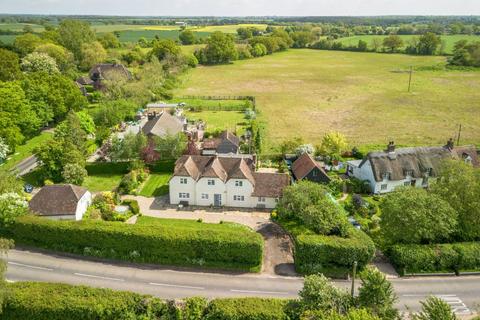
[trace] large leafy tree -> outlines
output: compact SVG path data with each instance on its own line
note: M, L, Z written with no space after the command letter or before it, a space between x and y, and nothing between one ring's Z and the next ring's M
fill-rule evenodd
M91 29L89 23L77 20L65 19L60 24L58 30L59 38L62 45L73 53L76 60L81 61L83 57L82 52L82 45L85 43L89 43L95 41L95 34Z
M284 191L283 196L277 207L278 212L280 219L295 219L304 223L307 227L320 234L329 235L336 235L345 236L348 225L346 215L343 211L328 194L328 190L322 185L308 181L302 181L294 185L288 186Z
M120 46L121 45L119 40L115 34L110 32L111 33L105 33L98 37L98 41L102 44L103 47L108 49L113 48L119 48Z
M432 186L432 193L441 198L458 212L458 226L457 237L461 240L471 241L480 239L480 170L473 167L469 164L459 161L452 160L444 163L437 179Z
M382 218L380 222L381 229L385 239L389 243L413 243L417 244L430 243L438 243L449 239L456 230L457 224L457 213L450 204L437 195L430 193L424 189L407 187L408 188L401 188L394 192L387 195L383 200L380 206L382 213Z
M52 43L47 43L39 46L35 49L35 53L36 52L47 54L51 57L54 58L59 69L63 73L69 73L75 71L74 58L72 53L65 48L59 45Z
M181 42L183 45L187 45L194 44L195 42L195 34L190 30L185 30L180 33L179 38Z
M22 60L21 64L23 71L28 72L44 72L48 74L54 74L59 72L55 59L51 57L45 53L34 52L25 56Z
M7 193L21 193L23 189L22 181L18 179L13 175L9 173L4 171L0 171L0 194Z
M162 137L154 137L153 140L155 144L155 149L158 153L162 159L176 159L182 155L186 149L187 145L187 138L183 133L179 133L175 135L166 135Z
M396 35L391 35L383 39L383 46L388 49L392 53L397 51L399 49L404 45L404 43L400 36Z
M89 69L96 64L103 62L107 57L107 53L99 41L93 41L95 42L83 43L81 47L81 56L82 56L80 64L80 68L84 70L88 70Z
M227 63L233 60L237 60L237 53L233 36L218 31L211 34L207 40L207 44L204 50L204 55L205 61L201 61L201 59L198 61L210 64L216 64Z
M325 155L339 155L348 148L348 143L346 137L342 134L338 132L329 132L323 136L319 151Z
M359 306L366 309L371 310L373 314L384 320L391 320L398 319L399 315L398 311L394 306L397 299L394 289L391 283L386 279L385 275L373 267L365 269L361 276L362 285L359 290L358 301Z
M0 227L6 226L14 222L17 217L28 214L28 205L27 201L23 197L16 193L11 192L7 193L0 194Z
M142 134L135 134L131 133L125 135L122 140L115 136L112 140L112 145L109 154L112 161L126 161L135 160L140 158L140 154L143 149L147 144L146 137Z
M438 48L441 44L441 38L435 34L430 32L426 33L420 37L417 46L417 53L423 55L434 55L437 51Z
M33 52L37 47L43 43L45 41L36 35L29 33L25 33L27 34L21 35L16 37L13 45L15 49L22 57L28 54Z
M21 77L21 73L18 55L11 51L4 49L0 48L0 81L10 81L19 79Z
M8 155L10 151L10 149L8 145L2 137L0 137L0 163L4 162Z

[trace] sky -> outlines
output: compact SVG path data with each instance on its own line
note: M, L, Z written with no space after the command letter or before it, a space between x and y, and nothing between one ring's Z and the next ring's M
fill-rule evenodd
M162 16L354 16L377 15L480 15L480 0L0 0L0 13L29 14L56 14L93 15Z

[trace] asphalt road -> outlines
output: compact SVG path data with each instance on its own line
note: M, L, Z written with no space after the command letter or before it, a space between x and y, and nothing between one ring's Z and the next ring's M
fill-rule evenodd
M16 165L14 169L18 172L20 176L22 176L28 173L34 169L38 166L37 158L33 155L26 158Z
M55 282L132 291L141 293L154 295L163 298L180 298L190 296L221 297L248 296L261 296L283 298L296 297L303 284L302 278L294 277L280 277L268 275L195 272L189 271L164 268L156 266L134 265L120 263L91 261L48 253L35 252L24 250L10 250L8 257L8 268L6 277L10 281L32 281ZM399 298L398 307L403 310L407 308L414 311L419 310L420 306L419 301L430 295L436 295L447 301L459 315L467 315L476 310L476 304L480 302L480 276L466 276L464 277L447 277L394 279L392 282ZM347 289L351 286L349 281L334 281L336 286Z

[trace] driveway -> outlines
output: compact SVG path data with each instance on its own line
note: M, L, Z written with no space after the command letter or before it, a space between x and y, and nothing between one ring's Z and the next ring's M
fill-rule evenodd
M132 196L128 195L123 197L125 199L133 199L137 200L140 208L140 212L145 216L160 218L196 220L201 219L206 223L218 223L221 221L232 222L248 226L262 235L265 241L264 258L262 270L262 274L272 275L295 276L293 253L293 244L287 233L277 224L269 220L270 213L259 211L227 210L221 210L206 208L190 210L180 210L172 208L166 208L164 205L164 199L158 198L150 198L139 196Z

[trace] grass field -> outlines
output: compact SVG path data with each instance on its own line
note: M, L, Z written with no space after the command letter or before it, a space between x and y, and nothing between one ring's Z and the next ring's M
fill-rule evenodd
M206 223L198 222L194 220L180 219L169 219L157 218L145 216L139 216L136 223L137 225L154 226L159 225L161 226L183 228L196 230L201 229L205 231L227 230L236 230L240 229L251 230L246 226L234 223ZM181 217L181 214L178 215Z
M441 38L445 43L445 54L452 54L455 43L463 39L470 41L480 41L480 36L476 35L442 35ZM387 36L383 35L367 35L363 36L355 36L343 38L337 40L347 46L357 45L359 40L362 40L367 42L370 48L372 48L372 41L374 38L378 39L382 41ZM401 37L404 42L404 48L411 39L415 37L420 37L417 35L401 35Z
M193 31L202 32L211 32L220 31L226 33L237 33L237 29L243 27L254 27L261 30L265 30L267 26L266 24L237 24L233 25L222 25L214 26L194 27L188 28Z
M42 32L44 29L44 27L40 25L36 24L18 23L0 23L0 30L20 31L24 31L23 30L25 26L30 26L36 32Z
M444 144L456 131L458 124L463 124L462 143L480 143L480 71L419 71L414 73L411 93L407 93L409 67L433 66L445 63L445 57L429 57L401 55L311 50L306 49L292 50L261 58L239 61L229 65L198 67L184 76L182 86L175 92L177 96L184 95L256 95L259 117L267 123L267 152L284 140L300 135L308 142L318 144L325 132L336 130L345 133L352 145L383 145L391 139L402 145ZM210 121L227 121L222 115Z
M178 40L180 32L177 28L177 30L129 30L119 31L120 34L119 39L122 42L137 42L140 38L144 37L148 40L153 40L157 36L162 39ZM198 38L205 38L209 36L211 32L195 32L195 36Z
M33 154L33 150L38 146L49 140L52 136L52 132L42 132L41 134L29 140L23 145L17 146L15 153L10 156L6 162L0 165L0 171L6 171L11 169L20 162Z
M147 197L155 197L164 195L169 193L169 185L168 183L172 173L154 173L149 176L147 181L145 182L143 187L139 194L139 195Z
M91 192L110 191L114 190L119 184L121 180L123 175L119 174L100 174L96 175L90 175L86 177L82 186L86 188Z
M202 120L206 122L207 126L206 131L211 132L221 130L229 130L235 133L236 131L239 136L245 132L246 124L246 120L244 120L244 113L235 111L203 111L199 112L184 112L188 120Z

